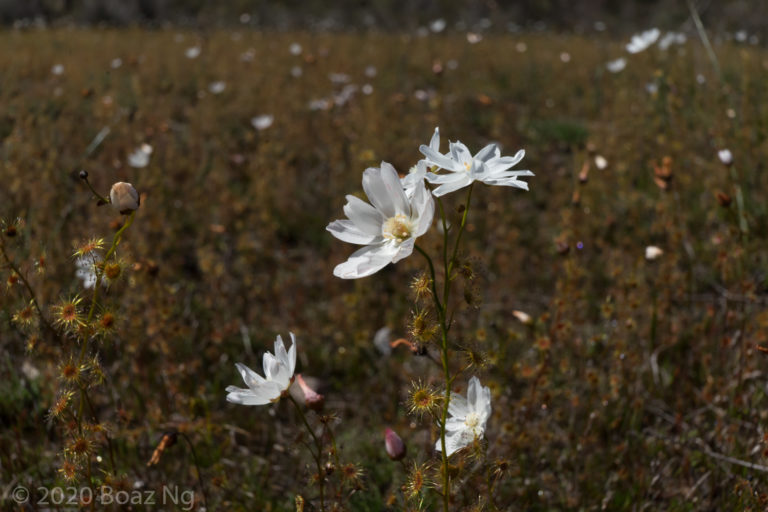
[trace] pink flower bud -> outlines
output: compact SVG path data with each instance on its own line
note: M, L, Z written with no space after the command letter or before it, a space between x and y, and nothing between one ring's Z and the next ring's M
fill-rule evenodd
M124 182L117 182L112 187L110 193L110 199L112 206L122 214L126 214L138 209L140 202L139 194L133 186L132 184Z
M324 405L324 396L312 390L303 378L301 374L296 374L297 380L301 389L304 394L307 407L318 412L322 410Z
M385 448L387 454L391 460L398 461L405 457L407 449L401 438L390 428L385 428Z

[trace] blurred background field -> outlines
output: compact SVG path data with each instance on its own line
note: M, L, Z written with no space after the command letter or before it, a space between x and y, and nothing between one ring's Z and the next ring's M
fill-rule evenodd
M484 356L480 376L493 390L493 414L487 432L490 469L499 479L483 510L763 510L768 500L765 431L768 347L766 289L768 54L750 39L717 37L715 47L722 73L717 75L693 31L685 44L628 55L623 47L629 37L532 31L392 33L253 30L244 26L225 30L65 28L0 31L0 218L25 220L19 236L5 241L9 255L28 277L46 316L61 298L83 293L71 254L91 236L110 238L122 220L110 207L98 207L77 174L83 168L102 194L116 181L131 181L143 200L119 252L131 265L129 274L106 294L118 318L118 335L97 347L105 378L92 400L113 442L114 468L102 445L93 472L126 489L153 489L169 483L199 489L191 454L183 442L169 449L157 466L145 467L165 431L184 431L195 447L210 510L294 510L294 493L314 495L294 411L286 405L248 408L225 403L225 386L239 383L235 361L256 368L277 334L297 333L300 371L315 383L339 419L334 427L344 459L359 464L364 474L347 505L349 510L401 510L405 471L383 453L383 429L393 427L409 446L409 457L421 463L431 453L436 429L406 413L405 401L411 380L440 383L439 367L399 346L387 354L372 343L378 329L389 326L392 340L405 336L411 308L408 284L424 262L415 256L361 281L341 281L331 272L352 250L325 232L327 223L341 217L345 193L359 193L361 172L385 159L404 174L421 156L417 150L439 125L444 139L461 140L473 149L497 141L505 154L527 150L521 168L533 170L529 192L480 187L475 193L463 258L475 269L472 279L459 279L466 301L454 334L459 346ZM62 427L48 416L59 386L61 357L72 350L43 333L37 341L10 319L30 298L19 284L4 284L0 300L0 479L4 487L61 483ZM457 486L456 509L470 510L488 490L485 475L460 458L468 477ZM136 168L128 160L144 143L148 163ZM626 69L611 73L605 64L626 57ZM733 153L732 168L717 159L725 147ZM647 260L646 247L659 246L664 254ZM512 315L515 309L533 317L531 326ZM451 197L446 204L454 215L461 200ZM440 236L433 231L423 243L432 248ZM35 271L42 256L46 273Z

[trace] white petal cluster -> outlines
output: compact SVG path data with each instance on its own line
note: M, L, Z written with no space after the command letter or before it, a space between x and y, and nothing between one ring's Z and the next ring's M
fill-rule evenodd
M131 167L137 168L141 168L146 167L149 163L150 157L153 151L152 146L146 143L144 143L132 152L128 156L128 162Z
M400 179L406 192L409 197L413 195L413 193L419 184L424 182L427 174L429 165L427 161L423 159L410 169L409 174ZM439 152L440 140L439 128L436 127L430 142L429 146L434 152Z
M494 144L489 144L473 156L467 147L460 142L452 142L449 146L449 153L444 155L432 147L424 145L420 147L421 153L425 155L427 164L446 170L447 174L436 174L429 171L426 175L426 180L439 186L433 190L433 194L438 197L465 187L477 180L489 185L509 186L528 190L528 184L518 178L535 175L530 170L508 170L519 162L525 157L525 151L520 149L514 157L502 157L499 148Z
M622 57L615 60L606 63L606 67L610 73L618 73L625 69L627 62L625 58Z
M481 385L480 380L476 377L472 377L469 382L466 399L460 395L452 395L448 408L450 415L446 422L446 447L447 455L451 455L460 449L472 443L476 439L481 439L484 435L486 424L491 414L491 398L490 389ZM441 451L441 440L437 439L436 450Z
M243 364L237 363L236 365L248 389L241 388L234 386L229 386L225 389L228 393L226 399L230 402L243 405L263 405L277 401L289 387L293 381L296 362L296 340L294 334L290 333L292 345L288 351L285 347L282 338L278 335L274 344L274 355L269 352L264 353L263 362L264 378Z
M732 153L729 149L725 148L726 149L719 150L718 153L718 157L721 162L726 165L731 165L733 162L733 157Z
M660 30L657 28L652 28L641 33L633 35L629 44L626 45L626 50L632 54L643 52L657 41L660 35Z
M369 168L364 171L362 185L370 204L352 195L347 195L347 203L343 209L349 220L337 220L327 225L327 230L334 236L343 241L364 246L351 255L347 261L336 266L334 273L338 278L351 279L369 276L390 263L395 263L410 255L414 248L416 238L424 234L431 225L434 214L434 202L423 181L416 184L411 194L407 195L396 171L389 163L382 162L380 168Z
M97 254L79 256L75 261L76 269L75 276L81 280L85 289L90 289L94 287L98 279L96 271L96 265L102 261L101 255ZM108 281L105 279L101 281L104 287L108 286Z

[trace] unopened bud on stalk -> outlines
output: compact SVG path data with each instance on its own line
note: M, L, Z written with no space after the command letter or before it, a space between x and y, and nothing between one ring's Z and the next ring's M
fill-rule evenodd
M385 446L386 452L390 459L394 461L399 461L405 457L407 449L401 438L390 428L385 428Z
M513 316L524 325L532 325L533 321L532 317L528 314L522 311L518 310L514 310L512 313Z
M317 412L322 411L324 404L324 396L312 390L303 378L301 374L297 374L297 381L304 394L306 406Z
M112 187L110 193L110 199L112 206L122 214L127 214L132 211L137 210L140 204L140 199L138 193L132 184L124 182L117 182Z

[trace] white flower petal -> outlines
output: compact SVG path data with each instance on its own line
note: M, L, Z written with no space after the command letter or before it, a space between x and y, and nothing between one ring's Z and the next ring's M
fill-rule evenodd
M426 176L427 181L433 184L440 184L451 183L465 179L464 178L466 173L462 172L448 172L450 173L437 175L439 174L428 173Z
M472 180L468 173L462 176L460 180L457 180L453 182L444 184L440 186L433 190L433 194L436 198L441 196L468 186Z
M411 238L404 241L397 246L397 252L391 260L392 263L395 263L409 256L413 251L415 244L415 238Z
M328 225L326 229L335 237L340 240L350 243L361 245L367 245L372 243L377 240L377 236L366 233L361 230L350 220L336 220Z
M248 367L240 363L236 363L236 366L242 377L244 382L249 388L254 389L266 382L266 380Z
M443 155L426 145L421 145L419 149L421 153L425 156L427 160L430 164L435 165L443 169L452 171L463 170L457 167L457 162L447 156Z
M351 255L347 261L336 266L334 270L334 275L344 279L352 279L364 277L371 275L390 263L395 253L389 246L389 244L381 244L379 245L363 247Z
M228 393L226 399L230 402L243 405L264 405L270 403L280 396L280 393L272 383L268 383L256 390L246 390L238 388L234 386L230 386L225 389Z
M275 356L268 352L265 352L263 359L263 367L265 376L267 381L272 381L279 371L280 363L275 357Z
M439 152L440 139L439 128L440 127L436 127L434 131L433 135L430 141L429 146L433 151L438 152Z
M362 183L363 188L372 205L387 218L394 216L397 213L395 204L396 199L390 195L390 191L382 177L382 168L369 168L364 171ZM398 178L398 186L400 186Z
M344 207L344 212L347 216L362 232L376 236L381 234L381 227L385 219L384 215L374 207L353 195L348 195L346 198L348 202Z
M292 377L295 371L297 353L297 343L295 335L291 331L289 334L291 338L292 344L291 348L288 351L288 369Z
M500 152L496 144L489 144L482 149L475 155L474 159L478 159L484 162L491 160L493 158L500 158ZM469 151L467 148L467 154Z

